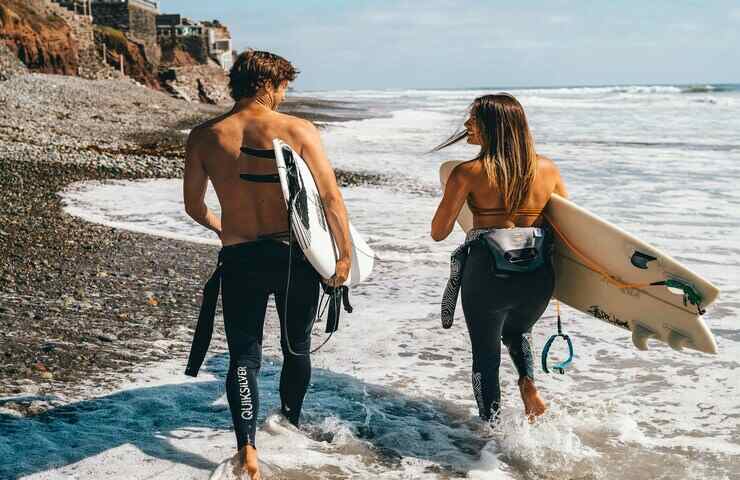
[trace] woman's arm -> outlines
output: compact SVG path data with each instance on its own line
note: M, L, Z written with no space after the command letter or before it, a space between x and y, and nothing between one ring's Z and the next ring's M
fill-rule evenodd
M456 220L465 202L470 190L469 183L465 177L464 163L454 168L447 181L443 197L432 220L431 233L432 238L436 241L444 240L451 232L454 226Z
M564 198L568 198L568 192L564 182L557 167L553 165L554 167L556 178L556 182L554 192Z

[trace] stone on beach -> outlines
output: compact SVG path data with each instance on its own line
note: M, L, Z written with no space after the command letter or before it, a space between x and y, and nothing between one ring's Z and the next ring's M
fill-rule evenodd
M217 248L119 230L78 220L64 213L57 193L76 181L155 178L179 178L182 174L185 139L189 130L203 120L224 112L221 107L186 103L125 80L88 81L80 78L21 72L0 83L0 231L0 389L0 396L15 394L29 387L24 382L33 382L34 396L65 393L67 401L83 398L98 386L113 385L141 363L176 355L185 359L199 307L201 288L211 271ZM341 185L382 183L380 176L353 172L337 172ZM286 104L288 114L294 108L306 113L306 106L295 100ZM28 406L15 403L23 414L31 413ZM323 115L331 111L331 103L321 104ZM170 341L166 350L155 341ZM17 408L5 402L3 409ZM217 340L222 332L217 326Z

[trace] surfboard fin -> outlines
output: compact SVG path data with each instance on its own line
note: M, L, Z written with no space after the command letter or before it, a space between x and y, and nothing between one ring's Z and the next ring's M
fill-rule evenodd
M687 344L691 342L691 339L684 334L675 330L671 330L668 339L668 343L670 347L677 351L681 351Z
M635 323L632 329L632 339L633 343L637 349L644 351L648 350L647 342L649 338L658 338L658 333L647 327L646 327L641 324Z

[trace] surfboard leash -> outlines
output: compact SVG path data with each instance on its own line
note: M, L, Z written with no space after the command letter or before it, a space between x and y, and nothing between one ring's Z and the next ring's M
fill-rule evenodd
M564 374L567 367L572 363L574 356L574 350L572 341L569 335L563 333L559 300L556 300L557 332L557 334L552 335L544 345L541 356L541 360L542 370L546 373L550 373L550 369L554 370L556 373ZM557 363L551 367L548 367L548 360L550 348L557 338L561 338L566 342L569 351L569 355L567 359Z
M328 343L337 329L342 305L347 313L352 313L352 307L349 302L348 287L344 286L322 288L321 294L314 317L311 323L310 331L312 331L318 319L322 317L328 306L329 312L326 330L329 335L319 346L307 353L298 353L293 350L289 337L288 326L288 302L292 275L293 243L293 212L297 198L296 194L291 193L288 203L288 218L289 222L288 229L289 253L287 277L283 307L283 319L281 323L281 330L284 336L288 352L294 356L308 356L317 352ZM328 300L324 303L326 296Z

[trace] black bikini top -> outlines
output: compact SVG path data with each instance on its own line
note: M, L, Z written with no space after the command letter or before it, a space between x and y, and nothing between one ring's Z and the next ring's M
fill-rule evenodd
M278 174L253 174L243 173L239 175L241 179L246 181L258 183L280 183L280 178ZM271 149L256 149L244 146L240 148L244 154L261 158L271 159L275 159L275 152Z

